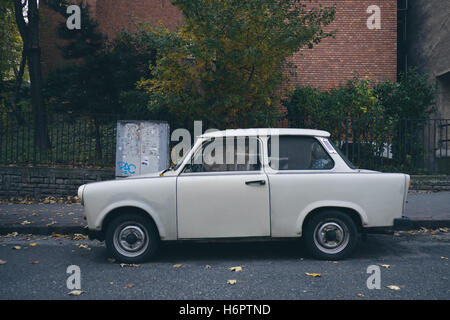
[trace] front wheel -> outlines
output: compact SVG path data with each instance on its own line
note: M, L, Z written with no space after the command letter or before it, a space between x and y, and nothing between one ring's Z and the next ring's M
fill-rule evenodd
M155 255L159 247L159 237L157 229L153 222L148 218L141 215L129 213L117 216L107 225L105 236L105 241L107 248L112 255L119 261L127 263L138 263L149 259Z
M338 260L346 257L353 252L357 244L358 232L357 228L353 220L345 213L338 211L331 210L329 211L323 211L315 215L306 222L303 235L307 249L313 257L324 260Z

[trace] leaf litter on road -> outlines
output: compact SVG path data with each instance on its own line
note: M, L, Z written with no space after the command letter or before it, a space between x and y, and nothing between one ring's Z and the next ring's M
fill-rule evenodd
M234 267L227 268L231 271L234 272L239 272L243 270L242 266L236 266Z
M81 295L82 294L86 292L82 290L73 290L69 292L68 295L77 296Z
M322 277L322 274L318 273L310 273L306 272L304 273L308 276L315 277Z

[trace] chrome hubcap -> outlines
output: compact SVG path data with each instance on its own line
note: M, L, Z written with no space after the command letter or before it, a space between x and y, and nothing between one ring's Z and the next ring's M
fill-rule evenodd
M135 257L143 253L147 248L149 243L148 236L146 230L143 226L138 223L132 222L124 223L118 227L115 231L114 236L114 245L119 253L125 256L130 257Z
M314 233L314 240L317 247L322 251L326 253L337 253L343 250L347 246L349 239L349 233L345 225L339 221L327 221L317 226Z

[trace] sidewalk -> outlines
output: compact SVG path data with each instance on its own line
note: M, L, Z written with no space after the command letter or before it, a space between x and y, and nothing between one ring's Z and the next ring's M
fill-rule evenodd
M5 234L16 232L23 234L50 234L54 233L63 234L85 233L86 222L83 218L83 207L79 204L41 204L0 204L0 234ZM408 196L406 208L406 216L411 219L411 223L401 228L403 229L417 229L421 227L429 228L450 227L450 192L440 192L436 193L411 191Z

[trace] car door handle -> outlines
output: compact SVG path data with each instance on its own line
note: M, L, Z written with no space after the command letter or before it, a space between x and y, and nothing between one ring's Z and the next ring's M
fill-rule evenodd
M245 184L248 185L252 185L256 184L261 185L265 185L266 183L266 181L264 180L255 180L253 181L246 181Z

